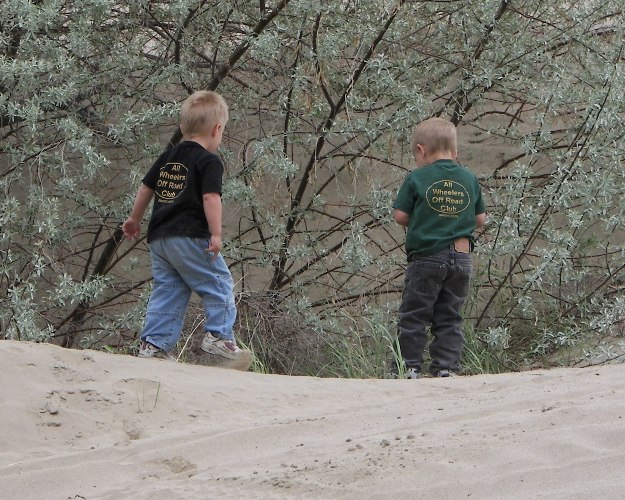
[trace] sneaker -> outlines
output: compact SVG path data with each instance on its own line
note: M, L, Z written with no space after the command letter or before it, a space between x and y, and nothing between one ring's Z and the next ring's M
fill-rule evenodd
M406 379L417 379L421 378L421 373L415 368L408 368L406 374Z
M444 369L445 370L439 370L435 375L435 377L450 377L456 375L452 372Z
M149 342L141 340L138 357L145 358L155 358L171 360L176 360L170 354L163 350L157 347Z
M201 347L202 350L210 354L215 354L230 359L236 359L241 351L237 346L234 340L221 339L214 336L210 333L206 333L202 342Z

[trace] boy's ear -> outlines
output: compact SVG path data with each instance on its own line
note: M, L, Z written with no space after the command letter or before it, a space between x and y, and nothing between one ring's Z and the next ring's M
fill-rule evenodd
M224 126L220 123L217 123L213 128L211 132L211 135L214 136L218 135L218 134L221 130L223 127Z

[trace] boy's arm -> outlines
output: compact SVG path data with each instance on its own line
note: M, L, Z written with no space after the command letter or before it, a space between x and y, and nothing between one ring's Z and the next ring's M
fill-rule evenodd
M205 193L203 196L203 203L205 215L211 235L210 243L207 251L212 252L215 258L222 248L221 232L222 216L222 205L220 193Z
M406 227L408 226L410 218L409 214L403 211L398 209L394 209L394 220L400 225Z
M122 224L122 229L126 238L131 240L134 238L139 236L141 231L141 223L145 212L151 201L154 191L150 188L143 184L142 184L138 190L131 213L126 221Z
M484 226L486 222L486 212L482 212L484 213L476 214L476 224L478 229Z

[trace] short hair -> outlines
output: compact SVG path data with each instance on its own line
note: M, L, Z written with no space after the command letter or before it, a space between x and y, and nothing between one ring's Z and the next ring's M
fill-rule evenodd
M430 153L445 152L457 153L457 136L456 129L453 123L442 118L434 117L419 123L415 129L412 140L412 153L416 156L417 145L420 144L426 147Z
M181 107L180 116L180 128L183 135L195 135L213 127L221 123L224 127L227 122L229 117L228 105L220 94L212 91L196 91L185 99Z

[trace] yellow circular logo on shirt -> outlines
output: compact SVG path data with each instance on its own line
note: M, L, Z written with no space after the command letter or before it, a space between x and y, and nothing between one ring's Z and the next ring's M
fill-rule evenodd
M161 202L167 203L172 201L180 195L184 190L186 186L187 174L187 168L185 165L178 163L166 163L160 170L157 182L156 195L159 197Z
M470 206L470 195L466 188L461 184L455 181L449 180L443 180L433 183L426 191L426 198L429 206L435 211L439 213L452 216L460 213Z

